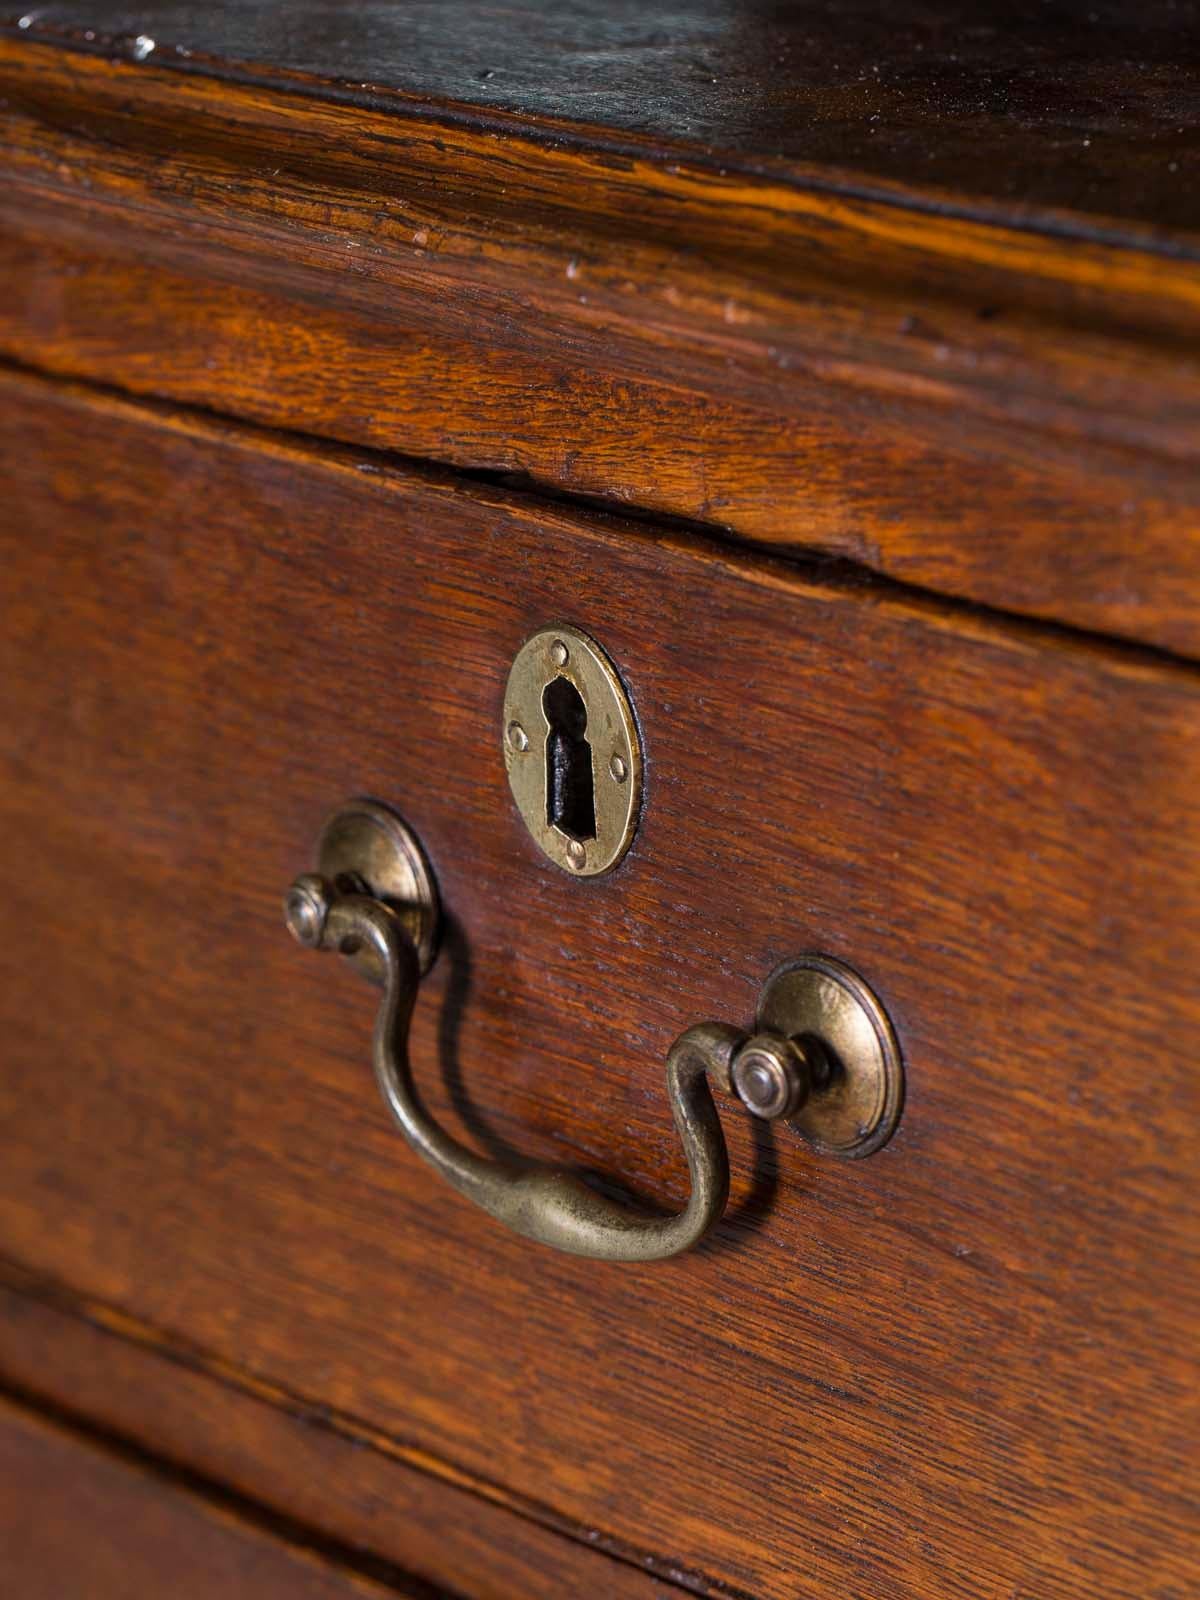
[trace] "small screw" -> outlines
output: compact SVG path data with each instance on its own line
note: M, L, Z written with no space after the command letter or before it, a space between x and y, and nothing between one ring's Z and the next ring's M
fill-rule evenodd
M552 660L556 666L561 667L565 666L569 659L569 650L565 643L557 639L552 645L550 653Z
M610 775L617 784L624 784L628 775L628 770L626 762L619 753L613 753L609 765Z
M571 840L567 845L567 854L570 864L577 870L582 869L586 861L586 851L584 845L579 840Z
M507 727L507 739L510 746L516 753L523 753L528 750L529 744L528 736L519 722L513 721Z

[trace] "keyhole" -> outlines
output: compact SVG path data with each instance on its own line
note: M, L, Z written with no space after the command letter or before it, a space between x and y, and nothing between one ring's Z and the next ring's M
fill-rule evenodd
M571 839L583 841L596 838L594 790L591 747L586 738L587 714L585 702L573 683L563 676L557 676L547 684L542 697L543 710L550 728L546 749L547 776L546 787L548 822Z

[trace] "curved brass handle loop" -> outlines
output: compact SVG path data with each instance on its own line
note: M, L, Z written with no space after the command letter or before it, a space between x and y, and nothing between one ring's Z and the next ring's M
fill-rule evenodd
M416 1097L409 1060L408 1035L425 955L410 916L371 893L364 893L362 879L349 872L334 880L311 873L295 879L286 901L288 927L307 946L353 957L360 969L382 983L384 992L374 1031L373 1068L383 1099L412 1147L454 1187L516 1233L573 1254L615 1261L650 1261L675 1255L697 1243L721 1217L729 1194L729 1165L725 1142L708 1081L737 1094L752 1112L767 1119L796 1116L808 1101L845 1087L845 1072L812 1034L802 1040L770 1028L753 1035L713 1021L690 1027L673 1043L665 1064L668 1099L689 1169L692 1190L685 1208L673 1217L648 1215L604 1196L567 1170L484 1158L457 1142L424 1111ZM399 819L376 808L394 832Z
M729 1191L729 1167L724 1138L705 1074L713 1072L727 1088L733 1054L746 1035L713 1022L688 1029L670 1049L667 1066L668 1097L689 1168L693 1188L685 1210L665 1218L642 1215L602 1195L568 1171L533 1165L525 1166L481 1157L449 1136L422 1108L415 1097L407 1041L419 983L418 952L393 911L382 902L361 894L337 895L320 878L304 877L293 886L293 899L303 895L311 909L303 924L303 942L324 950L354 953L369 945L384 972L384 992L375 1027L373 1049L374 1074L385 1102L411 1146L455 1188L516 1233L570 1253L612 1260L645 1261L677 1254L698 1241L723 1214Z

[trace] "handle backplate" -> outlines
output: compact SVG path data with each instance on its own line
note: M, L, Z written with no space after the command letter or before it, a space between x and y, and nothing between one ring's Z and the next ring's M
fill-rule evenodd
M393 912L415 947L421 977L429 972L437 954L442 913L436 883L416 834L393 810L379 802L362 797L343 804L328 819L317 842L318 874L342 894L363 894L384 904ZM383 984L384 974L375 948L365 941L358 949L342 951L362 974L375 984ZM288 920L292 922L293 906L289 895Z
M755 1026L760 1033L780 1033L792 1040L815 1040L834 1066L822 1093L810 1095L798 1109L787 1114L787 1124L820 1154L863 1158L880 1149L894 1133L903 1105L903 1073L899 1046L889 1018L868 985L845 963L825 954L809 953L785 961L774 971L761 991Z

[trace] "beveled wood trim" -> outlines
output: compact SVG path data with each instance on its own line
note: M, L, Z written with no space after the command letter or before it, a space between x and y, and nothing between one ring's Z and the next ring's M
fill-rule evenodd
M732 0L710 0L665 12L596 0L562 8L550 39L514 26L503 7L446 4L434 25L413 27L402 6L391 16L330 14L324 5L293 4L285 36L255 7L142 6L137 34L117 0L60 0L0 23L0 32L83 54L261 86L348 106L458 125L565 148L770 178L779 183L1070 237L1116 240L1162 254L1196 255L1196 206L1171 133L1184 134L1195 104L1192 45L1171 1L1151 0L1116 31L1079 0L1048 15L1015 17L996 0L971 8L972 28L953 28L951 16L917 3L877 16L793 6L760 18ZM1087 86L1062 81L1082 32L1089 38ZM1029 89L1048 74L1056 92L1030 100ZM698 54L712 59L717 77L699 71ZM594 72L595 53L607 58L607 71Z
M354 443L527 476L550 488L680 516L782 552L841 556L920 587L1195 654L1200 648L1197 441L1200 436L1200 280L1191 261L1108 240L1062 237L736 173L559 143L516 125L499 130L431 110L402 116L270 88L121 62L0 38L0 93L4 94L0 350L26 363Z

